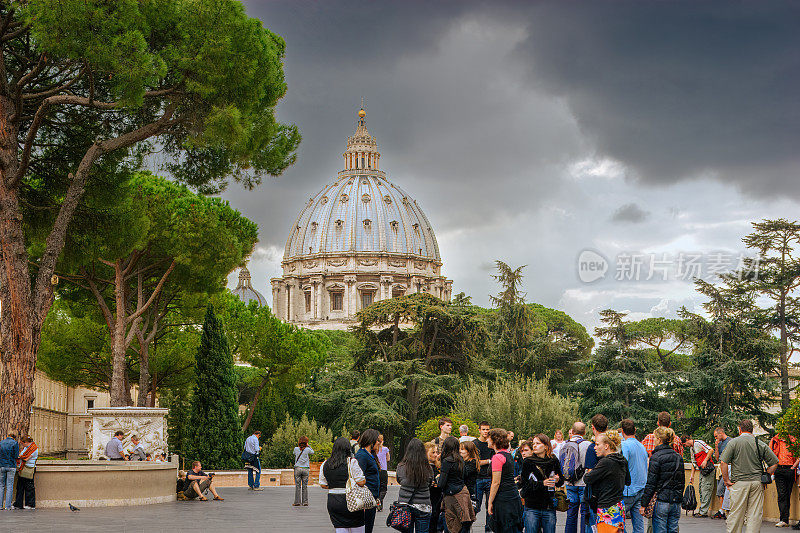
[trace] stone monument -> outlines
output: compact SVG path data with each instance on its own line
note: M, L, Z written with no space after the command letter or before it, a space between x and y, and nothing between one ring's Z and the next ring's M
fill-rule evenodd
M88 437L90 459L95 459L105 458L105 447L117 430L122 430L125 434L123 445L125 449L131 449L131 435L137 435L140 440L140 444L147 453L151 453L154 457L158 454L167 452L167 427L165 418L169 409L159 408L121 407L89 409L88 411L92 418L91 432Z

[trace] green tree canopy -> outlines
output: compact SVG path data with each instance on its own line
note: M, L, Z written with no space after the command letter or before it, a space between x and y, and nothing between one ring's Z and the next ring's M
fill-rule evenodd
M205 192L221 190L231 177L249 187L257 185L265 175L278 175L294 161L299 135L295 127L277 123L273 109L286 90L282 66L285 45L282 39L245 14L242 4L232 0L119 0L30 0L0 4L0 67L0 189L2 193L0 247L4 249L0 299L17 303L2 308L2 370L5 392L0 398L0 431L27 432L32 401L34 372L42 324L51 305L55 280L53 274L85 195L103 189L114 190L121 166L136 167L143 156L158 149L169 160L168 169L175 178Z

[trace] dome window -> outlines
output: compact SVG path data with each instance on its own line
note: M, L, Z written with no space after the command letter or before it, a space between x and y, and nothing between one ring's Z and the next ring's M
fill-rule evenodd
M383 197L386 204L391 204L392 202L391 196L387 195Z
M369 219L364 219L363 223L365 228L368 229L372 228L371 227L371 220Z
M343 220L339 219L338 218L335 222L335 225L337 229L341 229L343 225Z
M341 202L344 203L348 202L349 198L347 194L342 194L340 198Z
M399 224L397 220L393 220L390 222L390 226L396 233L398 230Z
M321 199L321 203L323 204L327 203L328 199L328 197L327 196L323 196Z
M368 185L369 183L367 179L364 179L361 181L362 185Z
M363 194L361 198L364 203L369 203L371 200L371 198L369 194Z

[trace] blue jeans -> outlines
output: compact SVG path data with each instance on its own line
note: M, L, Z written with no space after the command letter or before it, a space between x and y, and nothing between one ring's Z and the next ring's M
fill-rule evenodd
M653 533L677 533L680 516L680 503L668 503L658 501L654 506L652 522L653 524Z
M525 508L524 517L524 533L555 533L556 523L556 510L542 510Z
M9 510L12 506L12 497L13 493L16 468L10 467L0 467L0 507L4 507ZM5 498L3 497L5 489Z
M423 513L411 507L412 522L408 533L427 533L429 529L429 523L431 515L430 513Z
M258 469L254 475L254 469L248 467L248 486L251 488L260 488L260 474L261 467L260 458L256 457L254 461L250 463Z
M566 490L569 503L566 520L565 533L578 533L578 516L580 515L581 532L586 532L586 516L589 510L586 500L585 487L581 486L577 487L573 486L567 486Z
M639 510L641 506L641 500L644 488L629 496L624 496L625 512L627 518L629 517L631 521L633 533L644 533L644 520Z
M488 508L488 502L491 486L491 478L479 478L477 481L476 494L477 504L476 513L480 511L483 499L485 494L486 504ZM485 523L485 531L491 531L489 524L489 516L486 512Z

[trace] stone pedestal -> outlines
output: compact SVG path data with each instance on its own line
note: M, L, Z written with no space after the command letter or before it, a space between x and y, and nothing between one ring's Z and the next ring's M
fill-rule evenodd
M169 409L157 408L120 407L116 408L100 408L87 410L92 418L92 427L87 439L89 446L89 459L96 459L105 458L105 447L117 430L122 430L125 434L123 446L126 450L131 449L131 436L137 435L143 449L154 457L158 454L167 452L167 428L165 418Z

